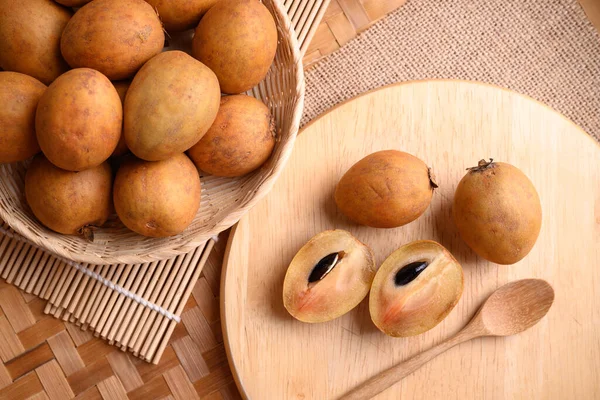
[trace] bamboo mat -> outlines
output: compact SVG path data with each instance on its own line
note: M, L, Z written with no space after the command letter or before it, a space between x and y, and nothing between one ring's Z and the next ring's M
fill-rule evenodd
M220 282L220 273L227 233L222 233L218 244L207 259L200 277L193 286L191 295L183 306L181 315L182 323L175 324L158 365L150 364L96 337L89 331L82 330L74 324L45 314L46 300L31 294L26 293L0 280L0 399L96 399L139 399L143 400L162 399L239 399L228 365L220 328L218 295Z

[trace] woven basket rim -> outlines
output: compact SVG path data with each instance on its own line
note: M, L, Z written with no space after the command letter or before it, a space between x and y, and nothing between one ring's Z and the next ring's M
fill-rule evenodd
M0 206L0 218L6 222L12 229L37 246L52 254L81 263L100 265L142 263L170 259L193 250L202 245L209 239L216 236L232 226L271 190L286 164L291 154L298 133L304 106L305 83L301 52L294 28L283 4L276 0L268 0L275 15L276 22L289 45L289 52L296 69L295 78L295 102L293 110L290 116L289 133L287 140L280 146L280 156L265 179L254 188L252 196L245 204L216 222L212 229L204 233L200 233L184 239L177 236L173 237L174 244L168 248L149 253L145 253L110 255L99 255L91 251L74 253L62 245L53 245L49 243L49 238L32 231L29 226L16 218L4 207Z

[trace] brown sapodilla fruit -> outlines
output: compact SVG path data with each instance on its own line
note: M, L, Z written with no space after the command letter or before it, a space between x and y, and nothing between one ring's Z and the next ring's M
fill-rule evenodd
M27 75L15 72L1 71L0 76L0 129L0 163L9 163L26 160L40 151L35 132L35 113L38 102L47 87L36 79Z
M116 175L113 192L115 209L119 217L126 227L139 234L154 237L163 237L172 236L182 232L191 224L199 208L201 193L201 185L199 175L195 166L185 154L178 154L166 160L151 162L141 160L131 157L122 163Z
M125 102L124 134L128 148L139 158L150 161L163 160L185 151L198 142L210 127L216 117L220 100L219 84L215 74L207 67L182 51L169 51L159 54L148 61L136 75L128 91Z
M288 312L295 318L304 322L314 323L332 320L348 312L358 305L367 295L376 271L374 256L370 248L362 243L348 232L343 230L329 230L320 233L311 238L298 252L294 257L288 268L283 285L283 303Z
M54 0L58 3L68 7L80 7L90 2L92 0Z
M216 176L233 177L244 175L257 169L268 159L275 145L275 130L273 118L267 106L259 100L253 97L245 95L232 95L222 97L217 117L208 131L187 153L199 169Z
M369 306L371 317L375 325L383 332L390 336L401 337L417 335L433 328L445 318L459 301L463 291L463 274L462 267L444 247L433 241L415 241L401 247L389 256L378 270L371 287Z
M265 6L257 0L221 0L208 11L199 23L194 35L192 55L213 70L218 77L221 89L224 93L235 94L247 91L264 79L274 59L277 46L277 30L273 17Z
M526 256L534 246L540 232L542 219L542 211L539 196L533 184L521 170L507 163L496 162L481 160L477 167L470 168L458 185L455 193L452 210L455 223L462 238L479 256L498 264L514 264Z
M50 0L29 0L25 1L7 0L0 0L0 68L9 71L16 71L33 77L48 85L57 77L69 69L61 55L60 48L60 41L62 33L72 15L72 11Z
M215 4L221 0L145 0L156 9L161 20L166 30L172 32L182 31L196 27L202 16Z
M57 78L48 88L39 101L36 114L36 133L39 144L46 157L55 165L65 170L79 171L99 165L109 157L116 147L121 134L123 109L117 92L111 82L100 72L87 68L80 68L71 70Z
M335 190L334 198L339 210L350 219L359 224L379 228L391 228L404 225L414 220L424 213L431 201L434 190L437 186L430 169L425 163L416 157L404 152L393 150L386 150L373 153L360 160L347 171L340 180Z
M127 80L123 80L119 81L112 82L119 96L121 101L124 109L124 105L126 94L131 83L131 81ZM122 131L117 145L115 149L111 155L111 157L117 157L123 155L129 151L126 143L125 138L123 131Z
M25 193L27 202L34 214L41 223L50 229L63 234L83 234L89 238L87 229L92 226L101 226L108 218L112 212L112 175L110 167L107 163L79 172L66 171L55 166L46 159L42 154L38 154L33 160L26 172L25 181Z
M61 53L72 68L86 67L98 70L112 80L117 80L129 78L149 59L160 52L164 46L164 33L159 18L151 5L142 0L94 0L77 11L64 30L61 40Z

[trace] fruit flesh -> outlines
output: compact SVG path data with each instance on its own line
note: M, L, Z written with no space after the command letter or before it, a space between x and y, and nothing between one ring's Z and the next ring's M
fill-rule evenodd
M297 253L288 267L284 282L283 296L284 306L293 317L304 322L314 323L332 320L346 313L358 305L367 294L376 270L372 251L346 231L340 230L323 231L310 239ZM338 260L334 267L322 278L310 282L310 278L317 264L326 257L334 253L338 254Z
M453 205L453 214L455 223L462 238L479 256L498 264L513 264L524 258L532 249L540 233L542 217L541 204L536 189L526 175L510 164L498 162L487 163L483 160L482 168L470 170L460 182L455 193Z
M277 47L277 29L272 16L266 7L257 0L222 0L210 9L204 16L196 28L192 52L193 56L205 64L214 71L218 78L222 92L230 94L238 94L246 91L257 85L266 75L274 59Z
M431 201L435 185L432 181L430 170L425 163L416 157L404 152L393 150L386 150L370 154L353 165L343 176L336 187L334 196L336 204L342 213L358 224L379 228L391 228L404 225L414 220L424 213Z
M1 71L0 76L0 119L0 163L9 163L26 160L40 151L35 132L35 114L38 102L46 89L46 86L34 78L20 73Z
M205 135L187 152L198 168L212 175L228 177L242 176L257 169L269 158L275 145L274 121L267 106L257 99L246 95L234 95L223 97L215 120Z
M108 218L112 211L112 173L108 163L103 163L96 167L79 172L66 171L56 167L41 154L37 154L26 172L25 181L25 193L28 204L39 221L47 227L59 233L74 235L82 233L82 229L88 226L101 226Z
M382 332L395 337L403 337L417 335L431 329L441 322L450 312L460 299L463 288L463 273L460 265L449 252L436 242L430 241L416 241L401 247L389 256L383 263L374 279L370 294L369 307L373 322ZM398 285L397 273L410 264L424 262L428 265L412 278L412 280L399 280L403 284Z

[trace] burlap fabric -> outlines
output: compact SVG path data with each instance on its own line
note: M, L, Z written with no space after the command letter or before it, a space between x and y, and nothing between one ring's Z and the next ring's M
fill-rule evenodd
M306 98L303 124L342 101L374 88L401 81L437 78L465 79L492 83L530 96L552 107L571 119L600 141L600 36L588 19L580 5L574 0L408 0L407 4L360 35L345 46L306 72Z

